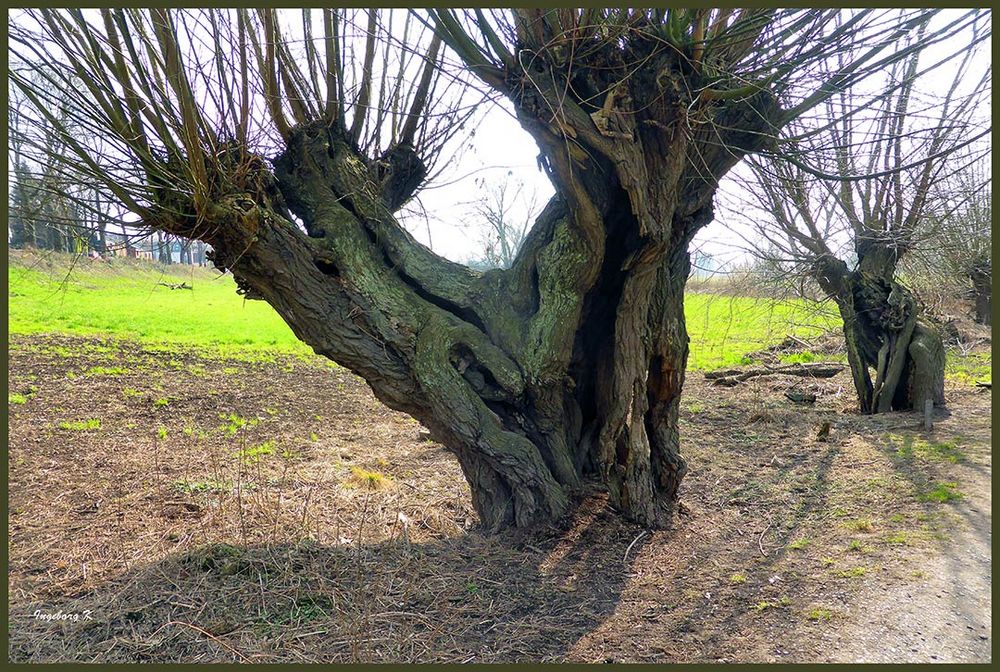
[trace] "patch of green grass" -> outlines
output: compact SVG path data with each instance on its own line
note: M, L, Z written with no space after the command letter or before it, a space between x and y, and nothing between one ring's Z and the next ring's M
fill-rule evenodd
M788 544L787 548L794 550L800 550L804 549L809 546L812 542L812 540L808 538L800 538Z
M811 621L831 621L833 614L831 610L823 608L814 608L806 612L806 618Z
M870 546L862 544L859 540L852 540L848 546L848 551L862 553L860 554L865 554L869 553L872 549Z
M846 521L842 524L848 528L857 531L865 533L873 532L875 528L873 521L868 518L857 518L853 520Z
M819 361L821 357L809 351L794 353L779 356L779 361L783 364L808 363Z
M978 381L991 381L991 352L978 352L963 354L956 352L949 352L945 362L945 377L961 384L970 385Z
M957 483L953 482L939 482L918 495L918 499L923 502L932 502L943 503L963 498L963 494L957 489Z
M92 431L101 429L101 419L85 419L87 420L71 421L63 421L58 424L59 428L62 429L76 431Z
M112 376L123 375L129 373L128 369L121 367L114 367L94 366L84 372L83 376Z
M967 458L960 448L958 440L941 442L929 442L913 435L889 435L890 442L896 447L896 455L907 460L920 459L926 461L947 461L954 464Z
M15 405L21 405L25 404L27 400L27 396L22 394L16 393L8 393L8 403Z
M163 440L167 438L168 434L166 427L159 426L157 430L156 435L158 439Z
M805 338L813 337L841 326L840 318L832 302L818 304L799 299L779 300L750 297L725 296L712 294L687 293L685 297L685 314L690 340L689 369L710 369L750 363L745 354L773 345L789 334Z
M905 533L901 532L897 532L887 536L885 539L886 543L896 545L909 545L909 536Z
M862 566L858 566L845 570L839 571L836 575L842 578L859 578L863 576L867 573L867 569Z
M741 573L735 573L730 576L729 583L736 585L745 583L747 579L746 575Z
M392 482L392 477L377 471L371 471L360 467L356 466L351 468L351 483L359 485L365 488L374 490L383 489L389 486Z
M695 402L687 405L687 411L692 414L697 414L701 413L704 409L703 405L699 403Z
M833 558L828 556L820 557L820 562L824 567L828 567L833 566L837 561Z
M160 398L156 399L153 403L154 407L166 407L169 403L169 398L163 397L165 398Z
M122 391L123 395L128 398L133 398L142 396L142 392L134 388L125 386Z
M47 255L45 263L33 263L31 268L12 256L8 270L8 310L10 335L53 332L87 335L107 334L136 339L168 349L175 343L210 347L205 351L222 359L238 353L252 361L260 359L265 351L274 354L301 355L314 360L312 349L300 342L276 312L265 301L246 301L236 293L236 285L230 275L221 276L211 269L183 266L168 266L117 258L102 264L76 263L71 255ZM159 282L192 284L194 291L175 291L159 286Z
M786 596L782 596L778 601L774 601L762 600L756 603L753 607L754 610L760 612L773 608L781 608L790 606L792 602L791 599Z

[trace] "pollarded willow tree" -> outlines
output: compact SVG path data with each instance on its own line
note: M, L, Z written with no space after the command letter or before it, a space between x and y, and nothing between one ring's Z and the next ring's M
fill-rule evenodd
M668 523L686 467L679 451L677 416L688 348L682 306L689 242L710 219L718 180L742 157L767 145L786 124L916 49L948 39L974 19L971 13L955 14L914 46L902 39L937 15L937 11L721 9L711 10L556 10L412 12L406 22L385 12L305 11L300 19L271 11L30 11L12 25L11 42L23 62L62 65L42 88L17 71L11 75L43 116L58 97L73 96L79 118L117 150L101 157L70 141L71 155L128 206L144 226L210 242L217 266L232 272L242 292L270 303L305 343L363 377L382 401L419 419L457 455L471 487L475 506L485 526L527 525L563 514L573 490L590 477L604 482L612 504L632 519L657 527ZM443 93L455 83L504 95L537 145L556 190L509 269L479 273L442 259L418 243L399 225L393 214L420 187L449 135L459 133L464 97ZM73 75L86 85L77 90L65 85Z
M915 295L898 276L899 263L909 255L925 253L945 243L940 227L931 226L931 219L945 215L956 199L948 197L941 189L969 170L970 155L988 153L989 118L982 108L990 96L990 68L974 63L979 50L989 43L989 26L984 21L937 55L913 53L885 70L886 79L900 84L860 110L849 91L841 91L826 102L827 115L818 123L793 123L790 128L795 134L780 151L750 159L755 181L745 185L739 216L752 220L758 250L784 264L790 275L808 274L836 304L842 319L848 358L861 413L873 413L894 410L923 410L926 400L943 406L945 353L941 335L923 316ZM925 38L926 25L907 38L915 45Z

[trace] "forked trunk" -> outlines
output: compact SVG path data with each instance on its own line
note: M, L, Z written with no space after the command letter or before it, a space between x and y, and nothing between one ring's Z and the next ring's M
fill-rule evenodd
M689 269L688 246L696 231L712 219L712 198L721 175L765 140L774 101L767 93L737 102L691 101L690 65L668 51L657 51L650 68L610 94L610 103L581 102L562 124L553 124L545 90L527 90L515 101L522 125L537 139L557 192L529 233L511 268L480 273L442 259L414 241L392 216L420 181L423 168L410 147L399 146L373 162L365 160L341 127L318 123L294 128L272 174L262 160L235 148L219 150L220 164L233 163L217 181L227 187L205 214L162 188L163 219L149 223L174 234L200 238L213 245L215 265L231 270L243 294L268 301L305 343L363 377L384 404L415 416L458 456L483 525L491 529L550 520L563 514L574 490L590 478L606 484L612 505L633 520L655 527L668 526L686 468L679 451L678 410L688 350L682 296ZM711 117L715 125L690 125L690 110ZM563 90L556 74L534 78Z
M849 273L843 262L826 262L824 270L816 277L837 303L844 325L846 349L861 413L879 413L894 410L922 410L928 398L936 406L944 405L944 374L945 354L942 338L935 328L919 319L917 304L911 292L892 277L894 265L885 261L867 263L874 255L862 262L857 270Z

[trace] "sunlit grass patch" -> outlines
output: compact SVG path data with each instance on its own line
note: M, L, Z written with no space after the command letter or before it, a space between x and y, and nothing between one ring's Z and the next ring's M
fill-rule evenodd
M393 481L392 477L377 471L369 470L356 466L351 468L351 475L346 485L373 490L380 490L389 487Z
M86 420L68 421L62 421L57 426L61 429L75 431L93 431L101 429L101 419L84 419Z
M928 484L928 489L918 494L918 499L923 502L930 502L943 503L963 498L963 494L957 489L957 483L953 482L940 482Z

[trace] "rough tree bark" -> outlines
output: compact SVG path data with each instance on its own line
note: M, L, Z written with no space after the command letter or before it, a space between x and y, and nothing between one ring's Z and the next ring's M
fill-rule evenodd
M895 279L896 251L887 246L863 240L858 247L859 265L852 272L842 260L823 257L815 265L815 276L820 285L835 301L843 320L848 359L861 413L878 413L893 410L923 410L925 401L930 398L936 406L944 406L944 374L945 354L942 338L936 329L920 318L917 303L912 293Z
M987 261L973 268L968 274L973 286L974 312L976 322L986 325L991 325L991 295L992 285L991 260Z
M272 171L261 158L231 151L234 169L217 176L213 210L200 218L166 186L160 190L160 217L149 225L212 244L216 267L230 269L245 295L270 302L305 343L363 377L381 401L420 420L457 455L472 490L473 502L485 527L522 526L560 516L573 490L590 477L606 483L612 505L637 522L656 527L668 525L686 468L679 451L677 416L688 350L682 294L689 269L688 245L697 230L712 219L712 199L720 176L772 134L778 104L767 92L723 101L697 97L702 86L690 62L668 49L651 48L643 67L627 77L615 44L607 47L608 68L587 68L605 81L566 81L564 72L539 63L530 74L537 87L518 87L513 99L522 125L537 141L558 193L542 212L511 268L480 273L442 259L417 243L392 217L422 177L422 166L411 150L402 145L376 161L367 161L338 124L310 123L295 127ZM562 98L564 117L554 118L551 101Z

